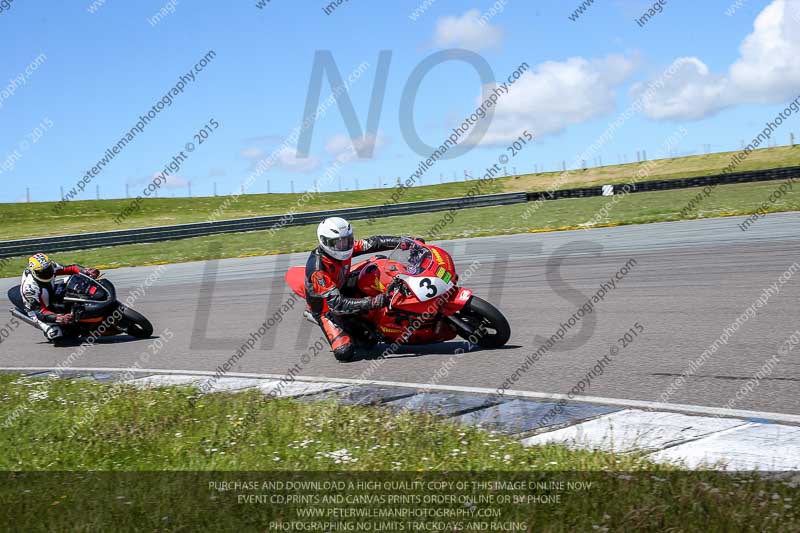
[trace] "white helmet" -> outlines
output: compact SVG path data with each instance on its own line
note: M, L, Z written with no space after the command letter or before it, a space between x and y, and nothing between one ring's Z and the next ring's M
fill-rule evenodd
M323 220L319 225L317 231L318 239L320 247L326 254L338 260L348 260L352 255L354 244L354 238L351 224L342 218L336 217L331 217Z

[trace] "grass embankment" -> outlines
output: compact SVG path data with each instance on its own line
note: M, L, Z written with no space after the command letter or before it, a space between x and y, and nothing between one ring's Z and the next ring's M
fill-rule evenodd
M315 520L341 526L303 529L309 531L343 530L343 523L451 523L437 530L470 530L465 523L484 523L471 530L495 531L500 523L527 524L523 530L548 531L695 531L797 531L800 526L797 504L797 482L713 473L680 473L673 467L650 463L636 456L571 450L558 446L524 448L512 438L441 421L431 416L370 408L271 399L257 392L200 396L194 389L182 387L140 390L125 386L61 380L43 382L8 375L0 376L0 395L5 413L20 413L0 435L0 469L53 472L7 474L0 486L0 529L34 531L163 530L238 530L242 528L279 529L273 521L303 520L298 509L316 508L326 513ZM468 484L485 479L550 484L493 490ZM268 488L261 483L280 481L340 481L346 485ZM368 500L382 494L388 497L413 494L454 498L448 501ZM417 490L384 484L401 480L425 482ZM275 494L318 499L288 502L270 500ZM235 487L224 490L223 483L257 481L256 488ZM347 482L379 482L382 486L358 489ZM132 474L153 470L190 471L194 473ZM380 515L381 509L402 513L391 519ZM375 513L367 517L345 514L346 510ZM523 500L502 501L502 494L515 495ZM421 516L423 509L446 514ZM529 500L534 497L548 498L549 504ZM557 483L584 482L577 488ZM446 489L427 482L449 483Z
M211 213L227 202L227 196L216 197L147 199L142 202L141 209L127 218L118 226L113 219L130 204L131 200L74 201L67 203L61 211L54 211L55 202L0 204L0 240L19 239L28 237L71 234L99 231L206 221ZM638 173L645 163L631 163L573 171L565 180L559 180L561 172L542 172L497 179L480 193L531 191L550 190L556 182L559 189L596 185L622 183L641 178ZM647 162L648 180L671 179L718 174L727 166L735 152L664 159ZM221 212L220 219L231 219L284 213L297 203L302 194L255 194L241 196ZM312 211L382 204L390 199L392 188L315 194L304 202L300 211ZM735 170L742 171L800 165L800 147L775 147L755 151ZM469 182L457 182L408 188L404 192L401 201L406 202L464 196L473 184ZM438 174L435 170L423 179L428 182L438 180Z
M590 223L597 225L639 224L683 219L680 210L703 189L692 189L630 194L613 205L608 197L563 200L495 207L459 210L455 213L453 222L445 225L436 237L440 239L509 234L577 227ZM306 251L316 246L316 235L314 226L284 227L273 234L267 231L218 235L158 243L121 246L59 253L56 258L63 264L75 262L87 265L96 265L103 269L159 263L169 263ZM781 182L774 182L720 186L691 213L688 218L712 217L754 213ZM404 234L431 237L431 228L441 224L446 212L393 217L377 220L372 226L363 220L353 221L357 235L386 234ZM800 187L796 187L767 208L771 212L800 210ZM0 261L0 277L17 276L25 267L27 257ZM605 217L597 215L607 205ZM739 231L732 222L730 231Z
M18 405L25 410L0 437L0 470L211 470L345 470L349 471L504 470L601 470L605 468L636 470L651 467L632 456L617 458L602 453L572 452L560 447L525 449L514 440L472 428L443 424L433 417L408 413L396 415L387 410L339 405L333 401L308 403L287 399L270 399L258 392L200 395L191 387L169 387L141 390L133 387L71 380L36 380L2 374L0 384L4 412L12 414Z

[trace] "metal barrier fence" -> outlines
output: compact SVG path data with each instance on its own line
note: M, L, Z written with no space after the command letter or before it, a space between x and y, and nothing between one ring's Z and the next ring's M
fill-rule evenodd
M601 196L603 192L602 186L548 191L507 193L362 207L238 219L111 231L52 237L34 238L0 242L0 258L23 256L43 250L57 252L129 244L137 244L227 233L265 230L276 228L313 224L328 216L340 216L356 220L469 208L507 205L535 201ZM633 193L718 185L786 179L800 176L800 166L775 169L667 180L642 181L635 184L628 192Z

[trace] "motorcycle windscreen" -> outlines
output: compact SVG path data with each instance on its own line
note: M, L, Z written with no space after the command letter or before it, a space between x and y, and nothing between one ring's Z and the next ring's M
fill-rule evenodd
M409 239L403 238L399 246L392 251L388 259L387 264L391 262L400 263L403 267L403 272L408 275L413 276L418 276L422 274L434 264L431 252L428 248L421 246Z
M70 277L65 288L64 298L97 302L103 302L108 300L110 296L108 291L101 285L88 277L75 275Z

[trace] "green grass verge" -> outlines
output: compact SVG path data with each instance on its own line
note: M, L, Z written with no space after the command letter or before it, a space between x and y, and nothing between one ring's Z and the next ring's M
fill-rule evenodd
M446 224L435 236L440 239L509 234L580 227L592 221L596 225L619 225L681 220L680 209L703 189L691 189L630 194L614 204L606 197L561 200L496 207L457 210L451 223ZM208 236L158 243L130 245L60 253L56 257L63 265L73 262L97 266L103 269L150 264L196 261L214 258L225 258L307 251L316 246L315 228L311 226L285 227L273 234L264 231ZM689 218L713 217L754 213L781 182L768 182L719 186ZM383 218L370 225L365 221L353 221L357 235L384 234L404 234L431 237L432 227L441 226L445 212ZM800 210L800 187L789 192L767 209L771 212ZM19 275L26 265L26 256L0 262L0 277ZM604 207L608 207L604 216L597 216ZM732 222L732 230L739 231Z
M638 456L571 450L555 445L525 448L509 437L450 423L431 416L324 402L311 403L272 399L255 392L199 396L193 388L180 387L140 390L125 385L68 380L37 381L5 374L0 379L4 419L12 412L15 419L0 434L0 469L19 471L0 473L0 529L34 531L170 531L275 530L274 522L296 520L303 508L381 510L452 509L443 519L412 517L394 523L461 523L462 528L444 527L438 530L495 531L491 522L525 524L524 530L547 531L763 531L800 529L800 515L796 512L797 481L705 473L680 473L675 467L650 463ZM465 483L492 480L549 483L590 482L582 488L492 490L482 487L435 489L428 485L418 489L330 486L305 490L264 488L263 482L292 481L346 483L403 481ZM445 503L375 502L363 504L323 500L358 495L366 497L379 495L453 496L456 500ZM354 524L352 529L334 528L339 531L376 530L375 525L391 519L339 516L316 521ZM550 504L500 500L499 494L549 497ZM268 499L276 494L300 496L314 494L319 500L288 503ZM257 481L257 488L221 490L221 482ZM463 516L464 509L493 511L493 518ZM267 498L242 503L241 495ZM371 529L357 529L359 523L372 523ZM325 531L323 525L307 531Z
M5 374L0 377L0 396L6 413L19 413L9 429L0 433L0 470L128 470L143 471L166 470L288 470L404 471L497 470L596 470L609 469L636 470L655 468L633 456L618 458L607 454L573 451L554 446L526 450L513 439L471 428L445 424L433 417L410 413L394 414L387 410L340 405L332 401L308 403L287 399L270 399L258 392L200 395L191 387L170 387L142 390L133 387L71 380L33 380ZM332 451L347 449L346 459L325 456Z
M61 211L54 212L55 202L0 204L0 240L16 239L38 236L73 234L98 231L207 221L210 213L229 202L227 197L199 197L201 198L149 199L142 201L141 209L117 226L114 219L132 200L69 201ZM648 171L646 180L671 179L718 174L728 165L735 152L665 159L643 163L606 166L571 172L566 179L560 180L561 172L545 172L497 179L480 193L549 190L557 182L559 188L565 188L629 182L633 179L643 179L638 174L643 167ZM298 204L301 194L255 194L241 196L221 213L220 220L284 213ZM390 199L392 189L374 189L311 195L296 211L310 211L382 204ZM738 167L737 171L755 170L800 165L800 147L775 147L755 151ZM407 188L401 200L405 202L463 196L474 184L467 182L458 182ZM435 169L423 179L428 183L439 178Z

